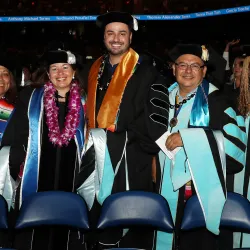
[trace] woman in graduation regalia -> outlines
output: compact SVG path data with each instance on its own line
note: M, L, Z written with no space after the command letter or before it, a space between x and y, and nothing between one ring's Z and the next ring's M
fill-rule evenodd
M234 175L243 169L246 143L246 137L243 117L238 114L226 97L222 96L216 87L205 79L206 72L208 67L214 67L214 71L223 70L217 63L218 53L203 46L194 44L179 44L169 53L174 63L173 72L177 81L169 89L169 99L170 103L169 114L170 125L169 130L170 134L166 140L166 148L171 151L179 147L179 150L171 160L164 152L159 153L162 171L161 193L168 201L176 227L176 232L174 236L158 232L156 238L156 249L172 249L172 245L181 250L195 250L232 249L232 233L219 230L220 217L226 200L227 191L233 191ZM197 193L206 223L206 229L183 233L179 230L183 214L185 202L191 195Z
M250 102L249 75L250 57L246 57L244 60L243 65L241 81L240 90L240 94L238 100L238 108L240 112L245 119L245 122L247 137L246 162L245 167L240 173L235 176L235 187L234 191L241 194L250 200L249 186L250 170L250 142L249 137L250 129L249 131L250 115L249 117L250 111ZM245 248L250 247L250 234L234 233L234 248Z
M12 140L9 162L11 178L15 181L16 189L12 197L13 202L10 205L12 210L18 211L23 201L30 195L36 192L55 190L70 192L75 192L75 182L81 161L81 155L84 143L84 112L85 102L79 82L76 79L77 60L75 55L68 51L57 50L48 52L46 56L48 81L42 87L34 89L28 87L22 91L15 111L9 125L3 142L3 146L8 140ZM62 228L36 229L30 232L22 232L15 236L14 247L20 250L24 250L31 249L35 250L44 249L78 249L82 247L82 236ZM15 137L15 141L10 139Z

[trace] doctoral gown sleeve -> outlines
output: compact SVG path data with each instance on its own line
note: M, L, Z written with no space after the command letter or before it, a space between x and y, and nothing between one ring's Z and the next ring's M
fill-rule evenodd
M245 164L245 154L247 138L245 128L244 118L242 117L234 106L234 104L228 100L226 96L220 94L219 91L215 91L214 93L210 94L208 99L209 103L210 121L210 127L215 130L221 130L224 136L224 141L226 156L227 170L227 174L232 174L240 172L243 168Z
M128 131L138 142L142 150L150 154L157 154L159 151L159 149L155 142L161 135L167 131L168 123L168 112L169 106L168 91L166 85L166 79L152 66L148 66L142 65L140 71L143 72L143 78L141 74L135 78L140 82L140 86L134 98L134 107L136 111L135 113L136 115L132 121L128 124L127 124L127 128L122 127L127 123L119 124L118 121L118 128L117 133L124 129Z
M28 105L31 94L33 90L31 87L28 87L21 91L13 114L6 130L3 140L3 146L11 146L10 153L9 161L10 169L10 173L13 178L16 179L18 174L20 170L20 166L25 159L27 145L28 139L29 128L28 121Z

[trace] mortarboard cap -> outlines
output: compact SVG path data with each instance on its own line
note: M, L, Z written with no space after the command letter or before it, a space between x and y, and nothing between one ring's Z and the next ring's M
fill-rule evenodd
M96 24L98 27L104 29L107 24L114 22L119 22L127 24L129 27L135 31L139 30L138 29L138 20L128 13L124 12L109 12L107 13L106 13L97 17Z
M185 54L191 54L196 56L200 58L205 62L209 60L209 54L207 49L204 45L192 44L177 44L169 53L169 57L174 61L175 61L181 56Z
M80 55L70 52L72 51L67 51L59 49L57 50L48 51L43 54L38 61L39 66L43 66L47 67L52 64L59 63L67 63L74 66L79 69L82 69L84 64L83 59Z
M80 67L81 66L79 61L77 56L76 55L69 51L66 51L58 49L59 50L56 50L45 52L39 60L39 63L45 66L48 66L52 64L59 63L67 63L71 65L76 65L76 67Z
M178 44L169 52L169 56L171 60L175 61L182 55L187 54L191 54L201 58L207 67L207 77L212 83L218 87L222 85L224 85L225 75L226 60L215 50L210 46L201 45L197 44Z
M56 50L54 51L49 51L47 54L47 63L50 65L56 63L67 63L73 65L71 64L76 64L76 58L74 54L73 54L69 51L60 50Z

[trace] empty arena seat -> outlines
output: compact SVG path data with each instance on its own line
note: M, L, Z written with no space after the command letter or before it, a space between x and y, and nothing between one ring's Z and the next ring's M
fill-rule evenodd
M227 195L227 199L223 211L220 224L220 228L227 228L236 231L241 232L250 233L250 202L245 198L241 195L236 193L228 192ZM206 226L204 218L200 204L196 195L194 195L187 201L184 212L181 229L184 230L189 230L197 228L201 228Z
M164 197L158 194L149 192L137 191L128 191L111 195L104 201L101 212L97 227L98 229L102 229L118 227L122 228L141 227L151 227L158 230L170 233L173 232L174 228L173 222L170 210L167 202Z
M18 218L16 224L16 229L33 228L38 226L55 225L59 225L72 227L77 228L83 230L89 230L88 215L88 211L85 202L82 197L74 193L59 191L47 191L45 192L39 192L32 195L23 201Z

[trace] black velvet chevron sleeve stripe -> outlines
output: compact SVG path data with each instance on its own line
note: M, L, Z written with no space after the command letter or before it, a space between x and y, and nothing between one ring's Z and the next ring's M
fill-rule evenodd
M168 128L169 106L169 100L168 91L165 80L163 77L159 77L151 86L148 93L146 109L147 111L147 120L149 133L151 137L154 141L158 139L160 136L166 132Z

